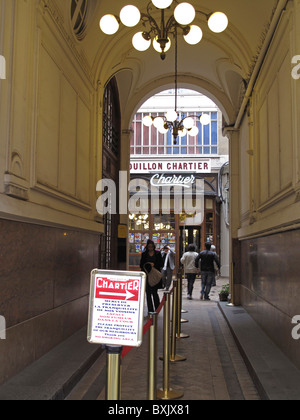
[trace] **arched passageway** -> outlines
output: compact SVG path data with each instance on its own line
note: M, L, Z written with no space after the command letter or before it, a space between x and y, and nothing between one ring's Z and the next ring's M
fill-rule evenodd
M0 366L0 384L85 325L89 290L89 273L99 262L99 235L105 235L105 223L95 206L99 195L95 187L103 175L103 131L104 91L114 76L118 87L121 120L120 133L120 170L129 171L130 126L133 116L143 101L160 90L174 86L174 47L169 51L164 62L151 50L140 54L131 47L131 40L135 30L122 27L115 36L107 37L99 31L99 19L107 12L118 14L127 1L49 1L19 2L1 0L0 5L2 28L0 32L0 55L5 58L5 79L0 78L0 164L1 286L0 307L6 320L7 339L1 347L1 355L8 362ZM215 7L227 13L230 23L226 33L217 35L209 31L203 15L197 15L196 21L204 30L203 42L196 46L187 46L180 37L178 73L180 86L195 89L209 96L222 110L224 118L224 133L230 140L230 167L231 278L234 303L242 305L296 366L300 367L299 343L291 333L299 309L298 300L300 285L295 263L299 246L299 108L300 88L298 74L300 47L299 0L254 0L246 2L215 0ZM211 12L211 1L203 0L200 5L206 13ZM121 214L120 224L127 224L127 214ZM198 1L190 0L196 7L200 7Z

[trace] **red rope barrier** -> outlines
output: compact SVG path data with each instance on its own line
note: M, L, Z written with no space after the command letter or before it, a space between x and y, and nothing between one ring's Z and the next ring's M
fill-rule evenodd
M143 336L145 335L153 324L153 323L152 319L148 319L150 320L144 325L143 330ZM121 356L121 358L123 358L131 351L133 347L128 346L124 346L123 349ZM165 303L166 298L164 296L160 305L156 311L157 315L159 315Z
M161 303L156 312L158 314L158 316L161 311L165 303L166 298L164 297L166 296L164 296Z

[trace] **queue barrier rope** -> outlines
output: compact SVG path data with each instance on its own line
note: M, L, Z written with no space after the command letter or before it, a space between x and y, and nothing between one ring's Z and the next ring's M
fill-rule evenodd
M147 323L144 325L143 330L143 338L145 335L149 330L153 324L153 320L151 319L149 319ZM133 347L128 346L124 346L121 355L122 360L133 348ZM164 296L160 305L156 311L157 315L158 316L164 306L166 298ZM170 292L173 292L173 288L172 291Z

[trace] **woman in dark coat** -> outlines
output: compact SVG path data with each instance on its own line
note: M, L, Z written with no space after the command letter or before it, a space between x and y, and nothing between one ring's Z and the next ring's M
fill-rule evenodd
M141 270L145 272L145 265L148 272L154 267L159 271L161 271L163 267L163 258L160 251L156 251L154 242L152 240L148 240L145 250L142 255L140 264ZM157 285L153 287L150 286L147 278L146 291L148 310L148 312L155 312L158 308L160 304L160 299L158 293L158 289L162 287L162 282Z

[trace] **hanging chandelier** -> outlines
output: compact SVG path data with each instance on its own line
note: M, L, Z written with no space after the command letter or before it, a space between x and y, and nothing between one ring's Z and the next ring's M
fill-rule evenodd
M174 143L176 146L178 137L184 137L188 134L193 137L197 137L199 133L199 129L197 126L197 119L203 125L209 125L211 121L210 115L206 113L202 113L201 115L195 117L189 116L184 118L180 118L180 114L177 110L178 106L178 48L177 31L175 27L174 39L175 37L175 109L167 112L165 116L159 116L155 117L148 115L143 118L143 124L148 127L154 126L161 134L166 134L170 130L172 133L174 139Z
M166 9L170 9L173 2L172 0L151 0L147 7L146 13L142 13L135 5L128 5L123 7L118 17L112 14L108 14L102 17L100 21L100 27L103 32L108 35L113 35L118 31L121 22L125 26L131 28L142 22L144 30L136 33L132 39L132 43L135 49L139 51L145 51L149 49L152 43L155 50L160 53L162 60L166 58L166 53L171 47L171 36L177 28L181 29L186 42L191 45L196 45L202 40L203 34L202 30L199 26L192 24L196 17L197 12L201 14L207 19L209 29L216 33L220 33L226 30L228 23L228 18L223 12L216 12L208 14L197 10L190 4L186 2L179 3L178 0L173 0L176 5L172 15L167 19L166 16ZM153 6L161 11L159 24L153 16Z

